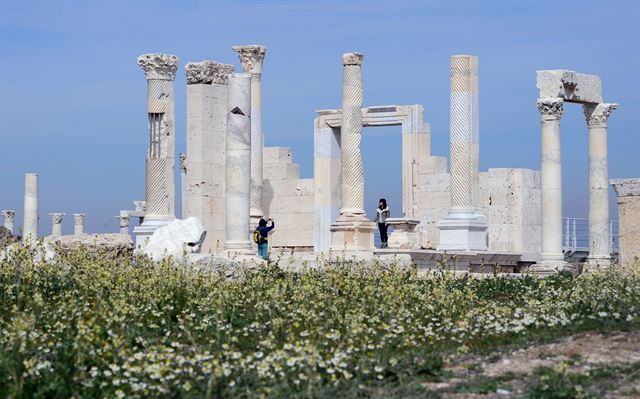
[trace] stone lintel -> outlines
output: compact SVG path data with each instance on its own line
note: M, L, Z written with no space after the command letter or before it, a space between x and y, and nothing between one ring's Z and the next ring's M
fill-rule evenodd
M611 179L610 183L613 187L616 193L617 197L640 196L640 178L624 178L620 179Z
M400 126L406 119L410 112L412 105L387 105L383 106L377 106L362 108L362 121L363 127L388 126ZM317 119L320 119L320 126L325 124L333 128L341 128L341 109L325 109L316 111Z
M220 63L215 61L206 60L199 62L190 62L185 65L185 68L187 80L187 84L222 84L224 85L228 84L228 75L234 72L234 65Z
M600 77L596 75L583 74L568 70L540 70L535 72L537 73L536 85L540 92L539 98L554 97L561 98L568 102L585 103L603 103Z

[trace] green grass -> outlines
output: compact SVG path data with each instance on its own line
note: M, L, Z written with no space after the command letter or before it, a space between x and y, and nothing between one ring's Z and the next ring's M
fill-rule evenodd
M578 277L564 275L543 279L463 278L440 272L423 278L413 270L373 268L347 263L321 271L286 272L273 265L232 280L166 262L154 264L147 259L93 259L82 251L62 257L53 262L34 265L32 254L24 251L0 264L0 396L18 398L89 397L429 397L420 383L446 378L443 357L458 353L488 353L532 342L551 341L562 335L584 330L636 328L640 312L640 277L611 271ZM476 383L479 390L489 390L496 380Z

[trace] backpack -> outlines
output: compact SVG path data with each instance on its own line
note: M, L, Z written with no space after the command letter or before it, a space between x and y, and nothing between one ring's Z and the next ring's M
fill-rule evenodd
M253 240L256 244L260 244L262 240L261 234L259 228L256 228L253 232L252 234L252 238Z

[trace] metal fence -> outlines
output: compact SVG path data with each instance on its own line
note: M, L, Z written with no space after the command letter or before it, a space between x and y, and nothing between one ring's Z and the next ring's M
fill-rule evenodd
M563 218L563 250L565 253L582 252L589 252L589 224L588 219L580 218ZM611 220L609 224L610 236L610 253L617 253L619 249L618 236L618 220Z

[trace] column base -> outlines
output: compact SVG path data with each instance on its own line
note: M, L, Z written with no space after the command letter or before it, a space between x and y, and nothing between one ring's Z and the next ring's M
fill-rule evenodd
M438 221L439 238L438 251L471 251L476 252L483 251L487 251L488 247L487 238L487 221L485 216L477 211L473 210L465 211L451 210L446 218Z
M252 250L252 246L250 240L243 240L241 241L225 241L224 246L224 251L227 256L233 255L240 256L247 256L256 255L255 251Z
M331 234L331 252L372 252L374 249L374 232L376 228L375 223L371 222L364 214L341 214L336 221L330 228Z
M591 272L603 269L612 266L612 258L603 256L599 257L594 256L594 257L589 256L583 267L583 272Z
M419 239L418 226L420 222L419 220L400 218L388 218L386 223L394 229L389 237L388 244L388 248L405 249L412 249L420 247Z
M135 238L135 245L136 249L141 249L145 247L147 242L149 238L157 229L165 226L171 222L173 218L166 217L162 217L146 216L144 220L140 226L136 226L133 231Z
M573 273L575 272L575 268L570 264L563 260L543 260L545 261L540 261L530 266L528 270L529 274L542 275L551 275L566 271Z

